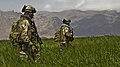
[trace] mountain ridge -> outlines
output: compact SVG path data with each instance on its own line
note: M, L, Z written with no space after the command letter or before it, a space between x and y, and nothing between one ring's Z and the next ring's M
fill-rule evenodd
M68 19L72 20L71 25L71 27L73 27L75 37L76 36L89 36L106 35L120 35L120 12L118 12L114 10L95 11L89 10L89 11L73 10L64 10L66 11L56 12L40 11L38 11L35 15L35 23L37 27L38 32L41 37L54 37L54 34L56 30L60 27L62 23L62 19ZM20 19L19 18L22 13L11 11L0 11L0 30L1 36L0 34L0 39L8 39L9 35L9 33L11 29L12 22L18 20L16 19Z

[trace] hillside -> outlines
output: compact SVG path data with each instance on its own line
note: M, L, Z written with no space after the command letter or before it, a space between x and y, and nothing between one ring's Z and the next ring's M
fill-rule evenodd
M62 19L66 18L72 20L71 25L73 27L74 31L74 35L77 36L87 36L104 35L120 35L120 13L116 11L113 10L109 11L108 10L102 11L88 11L72 10L64 10L66 11L58 12L52 12L42 11L38 11L35 15L35 19L36 25L38 29L38 31L41 37L53 37L56 30L60 27L62 23ZM0 39L8 39L8 37L11 27L12 22L18 19L21 14L22 13L18 13L13 11L0 11L0 30L1 36L0 34Z

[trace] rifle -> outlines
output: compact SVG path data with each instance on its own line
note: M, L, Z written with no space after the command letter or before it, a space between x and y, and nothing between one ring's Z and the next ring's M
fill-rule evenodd
M37 36L37 40L40 45L41 48L41 44L43 44L41 39L38 34L37 29L34 22L32 22L33 24L33 26L35 30L35 32Z
M38 34L37 33L37 40L40 45L44 43L42 41Z
M41 46L43 43L41 39L37 33L37 40L40 46L39 47L41 50L42 48L42 46Z

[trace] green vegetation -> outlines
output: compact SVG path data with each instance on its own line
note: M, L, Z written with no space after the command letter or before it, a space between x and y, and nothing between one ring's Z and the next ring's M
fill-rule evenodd
M19 50L12 46L9 41L0 41L0 67L120 67L120 36L102 36L98 37L86 37L76 38L72 43L73 47L68 47L70 48L65 49L62 51L60 51L58 44L59 43L55 43L53 39L44 39L43 41L44 45L42 45L42 48L40 58L36 63L28 61L24 61L20 60L19 55Z

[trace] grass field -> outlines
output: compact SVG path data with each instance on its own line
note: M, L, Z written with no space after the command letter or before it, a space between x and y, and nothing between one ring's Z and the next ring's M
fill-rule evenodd
M72 43L72 45L75 47L70 47L61 51L60 51L58 43L54 42L54 40L52 39L45 39L44 38L41 52L40 59L36 63L28 61L24 61L20 60L18 51L20 50L13 48L9 41L5 41L5 40L0 41L0 67L120 67L120 36L100 36L98 37L85 37L75 38L75 39Z

